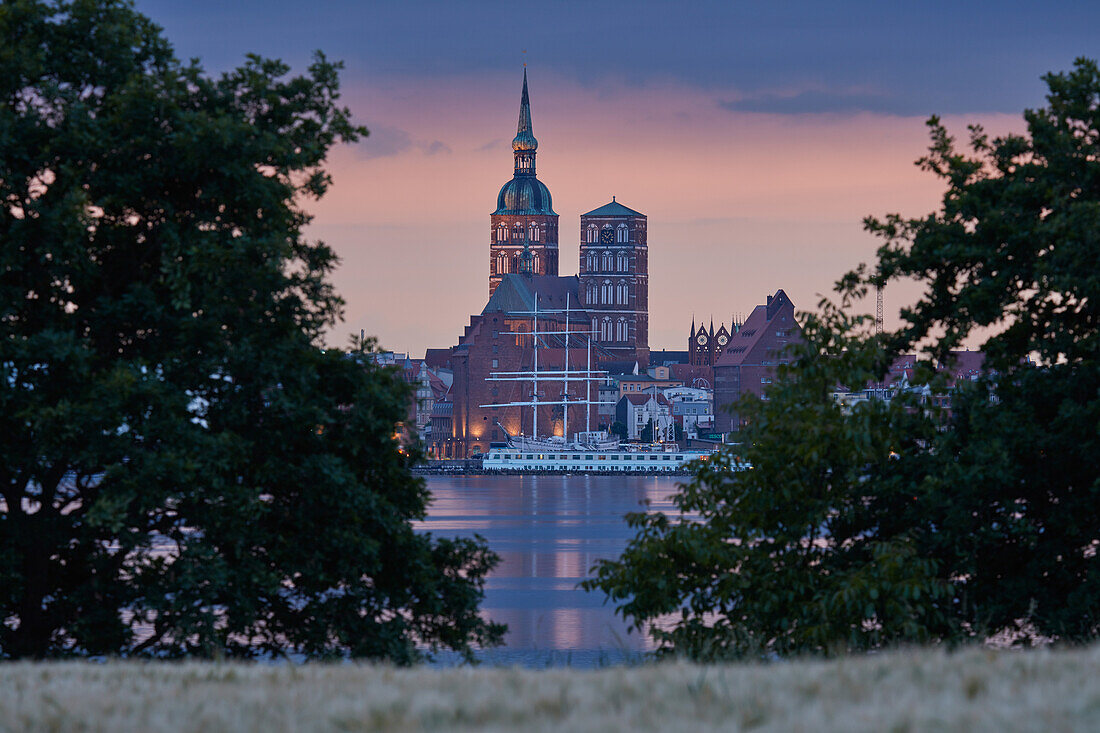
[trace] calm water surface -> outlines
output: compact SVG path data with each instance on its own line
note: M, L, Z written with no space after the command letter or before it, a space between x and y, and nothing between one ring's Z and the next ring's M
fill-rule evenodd
M584 667L619 663L639 657L654 648L648 637L630 633L600 591L589 593L576 587L598 559L617 557L633 534L624 521L624 514L645 509L673 511L669 498L682 478L630 476L462 476L427 478L433 497L427 520L417 527L441 536L469 536L480 533L502 560L487 581L483 614L510 627L503 647L481 653L486 663L540 666L567 664ZM454 660L443 656L443 664Z

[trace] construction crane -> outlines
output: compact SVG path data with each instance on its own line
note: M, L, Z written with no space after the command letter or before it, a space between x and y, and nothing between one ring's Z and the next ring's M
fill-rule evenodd
M876 334L881 334L883 331L883 290L881 286L876 286L876 304L875 327Z

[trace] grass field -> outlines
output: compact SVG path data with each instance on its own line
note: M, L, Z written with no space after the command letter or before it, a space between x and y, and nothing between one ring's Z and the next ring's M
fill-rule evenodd
M560 669L543 671L479 668L401 670L384 666L350 665L274 666L190 663L14 663L0 666L0 731L460 731L464 730L573 731L694 731L717 730L792 731L1100 731L1100 646L1083 650L1010 652L976 649L950 654L935 650L902 652L834 660L712 666L658 664L587 671Z

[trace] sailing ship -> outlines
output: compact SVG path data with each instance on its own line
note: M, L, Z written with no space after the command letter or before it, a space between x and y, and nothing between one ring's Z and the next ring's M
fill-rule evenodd
M627 471L648 473L678 471L689 461L707 458L709 452L676 450L675 445L660 444L623 446L617 437L591 427L591 406L615 403L592 399L591 384L607 381L608 372L592 368L592 331L583 328L573 330L571 320L572 309L569 293L563 310L539 309L539 299L536 291L532 311L513 312L509 315L532 317L531 330L516 335L531 338L533 346L533 364L531 370L490 372L489 381L531 383L530 399L480 405L486 408L531 408L532 435L509 434L499 420L495 423L507 436L506 445L493 445L483 460L483 469L516 472L545 472L550 471L589 472ZM539 350L546 347L546 337L563 337L565 344L563 369L539 369ZM562 435L539 436L538 431L538 409L548 405L560 405L563 417ZM583 338L588 361L584 369L571 369L569 361L570 348L575 338ZM569 435L569 415L571 406L585 407L585 430ZM564 316L564 330L540 330L539 315L545 316ZM539 399L540 385L550 382L563 385L559 399ZM569 395L569 385L576 382L585 383L585 397L575 398Z

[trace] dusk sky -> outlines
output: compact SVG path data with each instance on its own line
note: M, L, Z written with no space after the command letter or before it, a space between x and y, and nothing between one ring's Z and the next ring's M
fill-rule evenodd
M347 302L346 321L330 335L335 346L363 328L386 348L422 355L426 346L450 347L487 299L489 220L499 189L512 175L511 140L515 133L524 60L528 65L534 135L539 139L538 171L560 216L560 275L577 273L580 214L616 198L649 216L651 348L684 349L691 318L728 322L783 287L799 309L810 309L843 272L872 257L878 242L861 230L866 214L923 214L935 209L942 185L912 164L927 149L925 118L939 113L958 137L966 137L966 123L979 122L993 134L1022 130L1021 111L1043 105L1043 73L1068 69L1076 56L1100 57L1100 2L931 2L611 3L406 3L138 0L136 7L164 27L180 58L199 57L210 73L238 66L248 52L280 58L302 71L316 48L345 63L342 98L371 136L330 156L334 187L313 210L312 235L331 244L344 261L333 279ZM915 297L914 288L896 287L886 291L888 328L899 305Z

